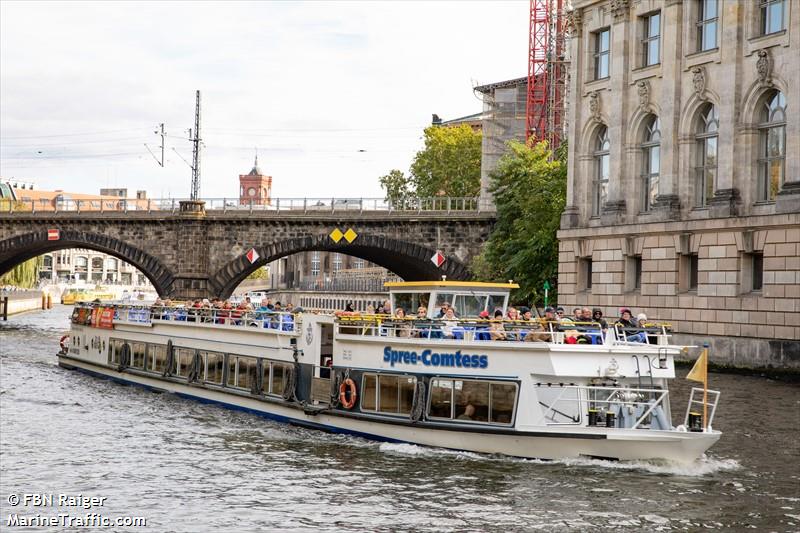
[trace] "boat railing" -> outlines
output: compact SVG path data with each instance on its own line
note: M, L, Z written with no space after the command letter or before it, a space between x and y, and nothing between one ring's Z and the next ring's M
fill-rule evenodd
M295 332L298 321L296 315L288 312L260 311L248 311L237 309L199 308L183 306L144 306L133 304L113 304L92 303L76 305L76 309L114 308L114 323L145 324L163 323L167 322L191 325L224 326L240 328L257 328L289 332ZM77 323L81 320L80 313L73 313L73 322ZM86 321L90 318L90 314L86 314L82 320Z
M656 389L598 386L583 386L558 383L536 383L537 388L550 391L559 390L554 398L541 399L546 395L539 394L539 403L542 408L543 415L548 425L580 425L614 427L632 429L671 429L671 425L665 414L668 408L668 399L669 393L667 389ZM649 418L649 427L643 428ZM588 415L588 421L584 417L584 410ZM613 416L608 418L607 414L612 412Z
M436 340L450 339L470 341L510 341L541 342L555 344L649 344L668 345L670 324L649 324L644 328L625 328L611 327L603 329L598 322L562 323L538 319L524 320L470 318L461 319L400 317L388 315L375 315L339 313L336 321L337 333L373 337L422 338Z
M718 403L720 394L720 391L706 389L705 392L702 388L694 387L691 390L684 420L684 425L688 428L702 428L702 418L699 417L700 413L694 412L692 408L698 408L703 411L707 411L710 408L707 421L705 421L705 426L710 428L712 424Z

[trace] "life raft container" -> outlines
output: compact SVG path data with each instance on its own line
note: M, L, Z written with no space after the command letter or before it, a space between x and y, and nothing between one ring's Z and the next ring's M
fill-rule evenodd
M66 341L69 341L70 337L69 335L63 335L60 339L59 343L61 349L63 353L67 353L68 351L68 342Z
M343 407L348 410L353 408L356 402L357 394L356 384L350 377L341 382L339 389L339 399L342 406Z

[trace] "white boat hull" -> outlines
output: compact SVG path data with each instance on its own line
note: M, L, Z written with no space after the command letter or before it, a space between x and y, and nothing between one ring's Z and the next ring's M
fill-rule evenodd
M328 413L307 414L301 408L274 401L203 387L189 385L177 381L144 375L128 371L120 372L108 367L91 363L60 354L59 365L124 382L169 392L250 412L276 420L339 433L347 433L377 440L407 443L489 454L499 454L532 459L559 459L589 457L623 460L643 460L658 459L679 462L690 462L698 458L721 437L718 431L694 432L625 430L596 427L562 427L522 426L504 431L485 431L464 425L450 424L446 427L423 427L410 423L406 417L399 417L396 423Z

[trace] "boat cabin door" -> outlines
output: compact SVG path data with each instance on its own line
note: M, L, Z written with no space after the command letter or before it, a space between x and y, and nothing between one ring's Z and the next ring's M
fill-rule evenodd
M330 378L330 368L333 364L333 323L318 323L317 326L319 329L320 348L319 361L319 373L318 377L326 378Z

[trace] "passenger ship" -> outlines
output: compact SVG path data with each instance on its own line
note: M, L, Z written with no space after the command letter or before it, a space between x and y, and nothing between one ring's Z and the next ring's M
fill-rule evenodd
M673 427L667 384L675 377L674 358L682 347L670 345L667 327L652 327L634 343L628 332L611 327L603 332L595 323L564 330L555 323L505 321L505 340L492 340L489 320L478 318L438 319L438 305L449 301L459 317L478 317L481 311L506 310L512 284L438 281L387 283L393 309L427 307L427 315L405 320L384 316L267 313L249 312L235 316L228 310L113 304L78 304L73 311L71 333L61 339L60 366L255 413L275 420L373 439L528 458L551 459L587 457L621 460L663 459L686 462L699 458L722 434L711 427L719 393L693 389L683 423ZM711 411L703 423L692 409ZM572 343L577 334L587 343Z

